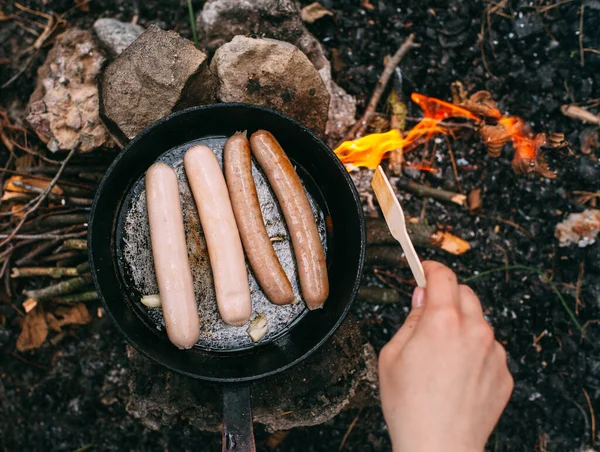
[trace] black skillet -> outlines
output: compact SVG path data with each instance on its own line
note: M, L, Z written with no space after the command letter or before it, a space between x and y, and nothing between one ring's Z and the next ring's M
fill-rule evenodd
M88 240L90 265L94 282L105 308L133 347L162 366L193 378L222 383L224 424L223 433L223 450L254 451L249 382L282 372L303 360L321 346L335 331L344 319L358 290L365 254L365 227L361 204L353 182L334 153L308 129L285 115L263 107L231 103L192 108L165 117L141 132L115 159L99 186L90 217ZM301 168L308 189L320 204L321 209L330 216L327 252L330 295L323 309L309 312L283 334L271 342L240 351L227 352L209 351L198 347L185 351L177 350L164 335L158 335L132 306L140 301L134 300L126 278L119 269L116 241L120 209L133 185L160 156L171 149L206 136L229 136L240 130L247 130L250 135L257 129L265 129L274 134L294 164Z

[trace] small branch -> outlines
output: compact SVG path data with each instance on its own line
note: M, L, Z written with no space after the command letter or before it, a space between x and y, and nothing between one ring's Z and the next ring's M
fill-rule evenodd
M391 245L389 246L382 245L382 246L367 246L365 266L405 267L408 265L401 247Z
M363 115L348 132L341 142L349 141L361 136L365 131L374 113L378 103L395 69L410 49L421 46L414 42L415 35L411 34L404 42L392 57L388 61L378 81L368 104Z
M61 282L60 283L36 290L24 291L24 294L29 298L31 298L39 302L43 300L55 297L59 295L69 294L89 285L92 283L92 277L88 274Z
M59 243L59 240L53 240L49 242L45 242L38 246L34 248L29 252L14 263L17 265L22 265L31 261L36 257L55 246Z
M76 238L84 236L87 234L87 231L76 232L63 234L59 234L60 230L56 230L38 234L0 234L0 238L4 238L29 239L41 240L46 239L58 239L62 240L72 238Z
M430 197L442 201L448 201L463 206L466 204L467 195L435 188L419 184L413 181L407 180L409 181L400 181L398 184L399 187L423 197Z
M76 268L78 274L82 274L86 273L90 271L90 266L88 261L78 265Z
M60 297L56 297L51 300L54 302L59 303L63 303L67 304L74 303L89 301L94 301L99 299L99 294L95 291L84 292Z
M76 257L84 256L85 255L81 254L79 250L71 250L73 251L61 252L63 253L53 254L39 259L39 262L52 262L59 261L64 259L68 259Z
M44 191L35 200L35 202L31 208L24 213L20 221L10 234L5 237L0 243L0 247L2 247L16 236L18 232L25 222L28 216L38 208L46 198L52 189L56 184L62 173L69 161L75 153L79 143L77 142L62 163L59 169Z
M60 278L66 276L78 276L77 268L68 268L46 267L13 267L11 271L11 278L19 278L37 276L48 276L54 278Z
M400 302L402 299L399 292L397 290L390 288L370 287L364 286L360 286L357 299L361 302L371 303L378 304L392 304Z
M92 205L93 200L89 198L69 197L60 196L54 193L48 193L48 199L52 201L57 202L64 205L69 204L80 206L88 207ZM29 192L41 194L45 191L43 188L34 186L20 181L16 180L12 182L14 186L21 188Z
M87 250L87 240L83 239L69 239L64 242L63 246L65 249L86 250Z

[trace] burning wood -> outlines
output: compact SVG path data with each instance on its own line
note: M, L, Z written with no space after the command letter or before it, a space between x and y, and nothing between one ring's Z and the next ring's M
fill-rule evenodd
M393 129L387 132L370 134L356 140L343 142L334 151L349 170L358 167L376 168L384 157L396 149L401 149L405 153L426 142L438 134L453 134L449 129L440 122L451 117L464 118L475 122L477 133L483 138L491 157L498 157L501 153L505 143L509 141L513 142L514 154L512 165L516 173L523 174L533 172L549 178L556 177L555 173L551 172L540 153L540 148L547 142L544 134L534 135L529 127L521 118L502 115L488 91L478 91L466 99L461 98L464 94L454 86L454 101L461 101L457 105L416 93L412 94L411 99L424 110L424 118L403 136L398 130Z
M451 202L463 206L466 204L467 196L459 193L444 190L430 187L425 185L419 184L410 180L405 181L400 181L398 184L399 187L417 194L420 196L429 197L442 201Z

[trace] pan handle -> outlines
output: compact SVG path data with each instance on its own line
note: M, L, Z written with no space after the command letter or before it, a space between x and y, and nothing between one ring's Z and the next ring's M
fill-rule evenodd
M256 452L253 430L250 389L250 384L242 384L238 385L225 385L222 387L223 405L222 452Z

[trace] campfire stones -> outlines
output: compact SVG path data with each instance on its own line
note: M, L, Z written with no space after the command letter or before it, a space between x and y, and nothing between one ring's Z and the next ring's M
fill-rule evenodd
M124 22L111 18L102 18L95 21L93 28L94 33L105 49L112 58L117 57L134 41L145 31L142 26L132 23Z
M286 114L311 128L320 134L324 133L328 115L329 95L319 73L305 55L295 45L271 39L258 39L236 36L232 41L219 48L215 54L211 63L211 70L218 77L217 98L223 102L242 102L270 107Z
M332 146L340 140L355 122L356 110L356 100L332 80L331 65L320 42L304 26L297 4L292 0L264 0L252 2L244 2L237 0L207 0L197 18L197 25L201 47L210 53L238 35L252 35L285 41L295 45L305 54L318 71L330 96L326 134L328 142Z
M210 73L206 54L195 48L192 42L171 31L164 31L155 25L151 26L107 67L102 82L102 112L109 124L115 125L126 138L130 139L149 125L175 110L195 105L201 105L214 101L214 81Z
M28 114L27 119L41 140L46 143L50 151L69 150L78 145L78 151L87 152L99 147L113 145L111 138L100 120L97 82L105 59L104 52L97 47L91 32L73 28L58 36L43 65L39 68L36 87L29 101Z

